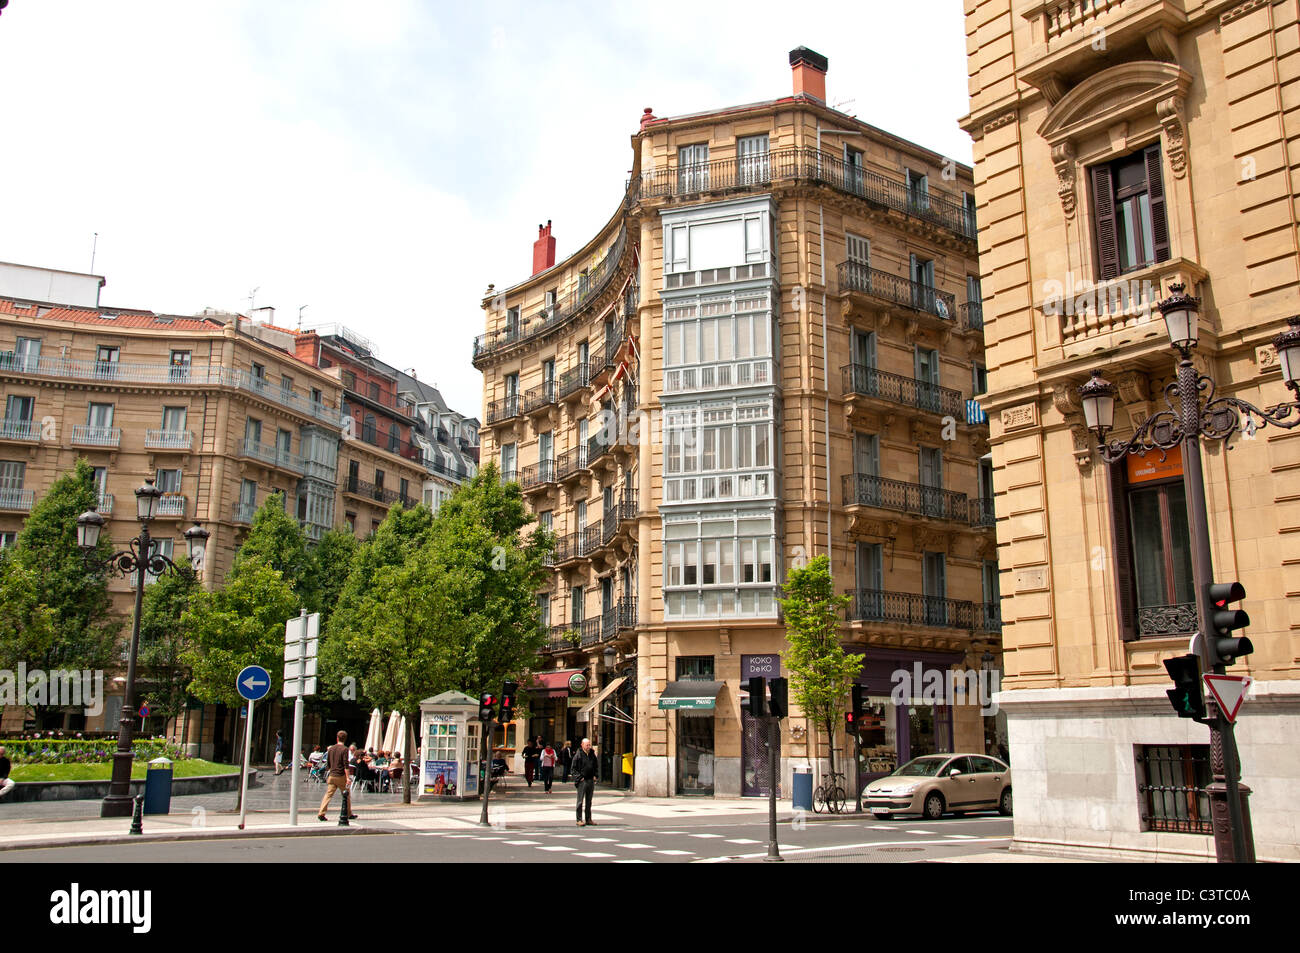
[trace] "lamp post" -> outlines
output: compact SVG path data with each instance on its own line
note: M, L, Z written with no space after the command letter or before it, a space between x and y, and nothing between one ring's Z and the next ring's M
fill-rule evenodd
M1208 639L1213 635L1206 615L1207 591L1213 581L1205 486L1198 443L1202 437L1225 443L1240 429L1249 436L1268 424L1287 429L1300 425L1300 402L1286 402L1264 410L1234 396L1216 396L1214 380L1197 372L1190 356L1198 341L1199 300L1184 293L1183 285L1173 284L1170 297L1158 303L1171 344L1179 356L1176 379L1166 386L1164 396L1168 407L1143 421L1129 440L1106 440L1114 425L1115 388L1096 369L1079 390L1086 426L1097 436L1099 453L1109 466L1122 462L1129 455L1158 451L1163 461L1168 451L1181 447L1199 631L1195 643L1204 670L1224 675L1224 666L1209 654ZM1214 780L1208 787L1217 859L1221 862L1254 862L1254 845L1249 833L1248 788L1239 786L1239 767L1233 727L1212 699L1207 699L1207 719L1211 732L1211 763ZM1287 387L1300 399L1300 315L1288 319L1289 329L1273 338Z
M137 501L137 517L141 525L140 535L128 541L128 548L114 553L105 560L96 560L93 555L105 522L104 517L93 509L78 516L78 543L87 562L124 578L135 575L135 595L131 643L117 746L113 760L112 776L108 793L101 804L101 817L124 817L132 815L133 803L130 795L131 751L135 680L144 588L147 576L159 577L178 568L169 558L153 551L153 541L149 532L149 523L156 516L158 502L162 495L153 479L149 479L134 491ZM201 569L210 533L196 522L185 533L192 568Z

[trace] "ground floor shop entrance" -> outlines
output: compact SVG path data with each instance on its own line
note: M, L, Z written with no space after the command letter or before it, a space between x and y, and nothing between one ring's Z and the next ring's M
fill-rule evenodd
M682 710L677 712L677 793L681 795L693 795L712 796L714 792L714 714L712 710L697 711Z

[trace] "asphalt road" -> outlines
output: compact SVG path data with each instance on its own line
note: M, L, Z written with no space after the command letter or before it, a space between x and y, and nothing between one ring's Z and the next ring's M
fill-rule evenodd
M749 816L648 819L583 827L559 824L421 832L358 824L350 834L31 849L6 853L6 863L250 863L316 863L345 859L349 862L622 863L761 862L767 853L767 819ZM778 825L778 838L782 856L789 862L846 862L899 863L927 861L1006 848L1011 837L1011 819L979 815L923 823L912 819L880 820L868 817Z

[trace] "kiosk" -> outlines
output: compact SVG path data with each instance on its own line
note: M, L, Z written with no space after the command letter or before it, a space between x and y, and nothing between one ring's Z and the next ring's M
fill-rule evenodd
M479 701L461 692L449 691L424 700L420 704L420 800L477 798L479 793L482 726L478 719Z

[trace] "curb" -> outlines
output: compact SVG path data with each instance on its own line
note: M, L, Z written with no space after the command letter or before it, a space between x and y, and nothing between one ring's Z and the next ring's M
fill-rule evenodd
M222 840L254 838L287 837L392 834L391 830L352 825L342 830L335 824L323 828L287 827L283 829L217 830L165 831L138 835L122 834L92 834L51 838L21 839L0 842L0 851L50 848L74 846L98 846L125 843L156 843L206 839Z

